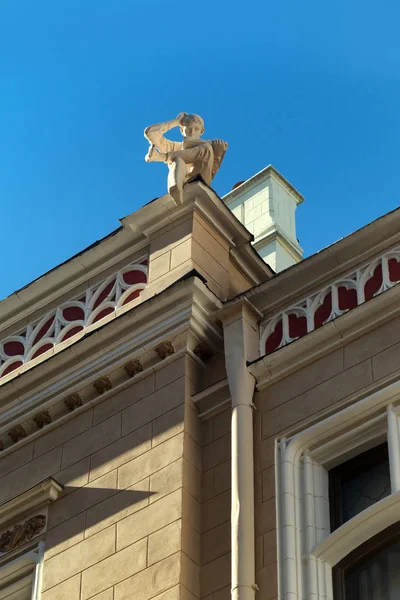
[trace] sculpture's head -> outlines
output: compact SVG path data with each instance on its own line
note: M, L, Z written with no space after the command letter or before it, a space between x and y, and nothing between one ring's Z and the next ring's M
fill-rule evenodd
M188 114L182 119L180 130L183 137L187 137L192 138L199 139L204 132L205 131L203 119L198 115L194 114Z

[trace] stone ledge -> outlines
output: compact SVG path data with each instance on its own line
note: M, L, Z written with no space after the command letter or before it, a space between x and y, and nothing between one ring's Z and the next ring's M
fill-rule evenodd
M50 477L23 493L0 505L0 528L12 521L20 519L26 514L31 513L46 506L57 499L63 489L62 485L54 479Z

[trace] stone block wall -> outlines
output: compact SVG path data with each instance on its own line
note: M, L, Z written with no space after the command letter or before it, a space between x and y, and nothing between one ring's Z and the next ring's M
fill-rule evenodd
M228 408L202 424L202 518L201 553L201 597L210 600L229 600L230 596L231 564L230 546L231 490L231 439L230 430L231 410Z
M388 385L399 377L400 369L400 319L397 318L366 334L275 383L255 394L255 403L258 410L255 413L255 492L256 514L256 581L260 589L261 597L265 600L277 598L276 503L275 480L275 440L303 427L310 422L382 387Z
M50 476L65 486L60 498L49 507L48 526L45 539L42 600L128 600L149 600L156 596L161 600L200 598L201 524L201 454L200 425L191 402L190 358L182 357L137 382L94 406L83 407L67 422L46 432L31 443L20 442L11 453L0 459L0 503L10 499Z
M161 229L151 242L149 252L149 288L152 294L157 293L193 269L199 272L207 281L207 287L221 299L233 296L249 288L252 284L251 279L246 276L231 259L229 245L222 235L203 218L198 212L195 211Z
M230 269L229 246L222 236L203 219L196 211L192 214L187 215L179 221L175 222L161 230L158 236L151 241L149 255L149 280L153 291L161 290L190 270L195 269L205 277L211 290L219 297L225 298L229 292L229 273Z

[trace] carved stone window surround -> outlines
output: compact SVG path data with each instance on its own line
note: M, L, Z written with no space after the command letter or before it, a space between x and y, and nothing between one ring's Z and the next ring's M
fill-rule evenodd
M63 488L54 478L48 478L28 490L0 505L0 598L12 598L16 600L39 600L44 552L44 541L39 541L47 528L48 505L57 499ZM20 554L25 550L25 554Z
M277 472L279 572L281 598L287 600L300 600L305 598L332 600L332 567L351 551L373 535L399 520L400 508L400 438L399 417L400 407L394 405L400 398L400 382L396 382L293 436L276 443ZM388 444L392 494L357 515L330 534L328 475L328 469L382 442L386 439Z
M17 557L10 561L0 564L0 598L6 597L15 600L39 600L40 596L44 555L44 543L40 541L37 547Z
M47 506L45 510L40 509L39 514L35 514L13 525L9 525L5 531L0 531L0 556L11 552L29 543L39 535L45 532L47 521Z

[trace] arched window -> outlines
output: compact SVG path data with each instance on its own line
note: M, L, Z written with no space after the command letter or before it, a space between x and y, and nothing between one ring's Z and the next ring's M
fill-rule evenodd
M309 598L319 600L400 600L400 547L400 523L398 531L394 525L400 522L400 380L354 403L289 437L277 441L277 507L279 548L278 563L279 583L283 598L294 600ZM380 588L369 583L372 579L380 582Z
M396 523L386 529L357 548L338 563L333 570L333 587L335 600L398 600L400 596L400 523Z
M380 500L390 495L391 491L390 469L387 443L383 443L344 462L329 471L329 495L331 532L335 530L353 517Z

